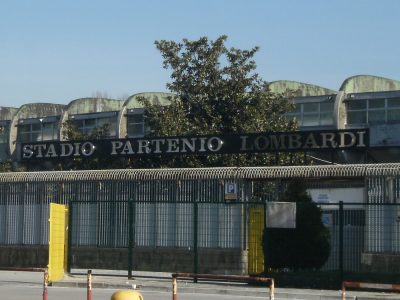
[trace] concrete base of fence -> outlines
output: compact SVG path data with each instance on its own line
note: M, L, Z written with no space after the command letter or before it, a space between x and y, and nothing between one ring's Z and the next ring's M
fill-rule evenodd
M193 272L194 266L194 254L192 250L184 248L155 247L136 247L133 251L133 270L165 272ZM242 275L247 274L247 251L235 249L200 248L198 251L198 261L199 273L230 274ZM72 248L72 268L79 268L86 269L90 268L105 269L115 269L126 270L128 265L128 250L121 248L83 248Z
M400 273L400 254L372 253L361 253L361 271L366 272L371 272L376 273L380 272L385 273Z
M0 265L5 268L6 267L32 268L33 267L37 268L42 267L46 267L48 263L48 246L32 246L16 245L14 246L0 246Z

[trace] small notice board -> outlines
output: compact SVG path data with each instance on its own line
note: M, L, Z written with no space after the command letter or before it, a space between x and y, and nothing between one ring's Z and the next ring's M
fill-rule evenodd
M225 190L224 199L227 201L237 200L238 199L238 195L237 186L236 182L232 181L225 181L224 188L225 186Z

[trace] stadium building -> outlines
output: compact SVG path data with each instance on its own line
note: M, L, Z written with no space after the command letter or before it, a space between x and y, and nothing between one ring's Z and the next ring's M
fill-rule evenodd
M380 77L363 75L351 77L345 80L337 91L313 85L290 81L277 81L269 83L272 92L285 93L289 90L294 92L295 111L287 114L288 118L294 118L298 121L301 131L334 130L369 128L369 150L365 153L337 152L333 154L308 153L309 159L317 164L330 163L374 163L397 162L399 158L400 137L396 134L400 128L400 81L393 80ZM137 101L138 97L145 97L156 103L168 105L168 93L141 93L129 97L126 101L100 98L85 98L74 100L65 105L41 103L32 103L24 105L18 108L0 107L0 160L10 159L17 165L21 158L20 143L26 143L48 141L62 141L65 121L69 120L76 124L79 130L86 134L105 124L109 124L109 138L132 138L143 137L149 129L145 124L144 107Z
M307 189L312 198L323 209L323 222L329 228L331 239L331 254L323 269L329 270L400 272L400 210L398 206L400 197L400 139L397 133L400 129L400 81L366 75L347 78L337 91L308 84L290 81L277 81L269 83L271 91L277 93L294 92L295 110L286 116L299 122L300 132L306 137L315 132L354 132L358 130L368 130L368 146L361 151L343 150L330 152L312 151L305 153L309 165L301 166L229 168L140 170L104 170L1 173L0 181L0 264L4 266L38 267L46 264L49 237L48 228L48 215L50 201L70 206L68 246L68 265L79 268L113 268L152 271L190 271L225 274L258 274L263 271L261 236L267 220L267 203L277 201L290 180L299 178L307 183ZM141 95L153 102L168 105L169 93L143 93L131 96L125 101L95 98L77 99L65 105L36 103L26 104L19 108L0 107L0 160L12 160L15 167L21 163L21 144L41 142L63 142L65 122L70 120L85 134L104 124L110 124L109 139L126 139L143 137L148 131L144 108L137 100ZM329 135L325 135L325 143L332 141ZM318 143L310 138L311 144Z

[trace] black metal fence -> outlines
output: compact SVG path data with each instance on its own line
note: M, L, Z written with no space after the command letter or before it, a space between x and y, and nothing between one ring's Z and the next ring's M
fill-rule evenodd
M94 202L70 201L70 267L109 268L128 270L129 275L135 270L177 272L191 272L233 274L262 273L292 275L301 274L304 270L292 270L288 268L281 270L264 269L263 240L263 231L268 202L171 202L152 202L128 200L129 201L102 201ZM339 283L353 274L370 273L390 275L398 271L400 252L400 204L375 204L345 203L341 202L336 204L319 204L322 214L322 222L329 231L330 255L320 269L307 270L308 274L317 272L333 275ZM302 240L307 243L308 236L304 236Z
M132 270L178 272L189 272L241 274L247 273L248 247L248 236L249 210L258 210L263 212L264 203L225 202L227 203L205 202L152 202L128 200L124 201L79 202L75 201L70 202L70 210L69 251L71 267L91 267L100 265L106 268L119 268L128 270L130 275Z
M266 222L265 213L269 202L278 201L290 180L303 178L309 192L341 191L340 197L333 197L325 204L320 204L323 222L330 232L330 255L325 264L318 270L307 271L315 278L324 278L319 274L327 274L336 280L360 274L378 274L380 278L389 278L400 271L400 202L400 166L356 166L326 166L263 168L247 168L171 170L121 170L66 172L1 174L0 181L0 247L2 263L10 261L7 253L22 249L20 259L36 247L44 253L48 244L48 210L50 202L70 205L69 256L70 267L121 269L130 271L143 270L177 272L201 272L224 274L258 274L264 271L263 265L262 232ZM277 276L290 275L299 277L305 274L302 269L293 272L290 268L282 270L265 270ZM227 199L226 186L232 183L236 184L236 199ZM346 190L357 190L358 196L354 204L352 197ZM29 266L37 266L38 259L33 256Z
M330 252L329 257L321 269L295 270L286 269L282 270L266 270L267 275L275 278L283 285L287 283L292 286L296 283L301 287L338 288L343 280L367 281L389 283L398 282L398 274L400 270L400 203L346 203L340 202L336 204L330 203L318 205L322 212L322 223L329 229L330 243Z

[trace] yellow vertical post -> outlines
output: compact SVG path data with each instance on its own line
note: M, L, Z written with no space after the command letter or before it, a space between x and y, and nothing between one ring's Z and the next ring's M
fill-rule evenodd
M263 241L264 219L264 208L250 208L249 213L249 240L248 263L248 271L249 275L256 275L262 273L264 270L264 264Z
M66 206L58 204L52 203L50 204L49 233L50 238L49 241L49 261L48 265L49 275L49 282L57 281L62 279L64 275L66 264L66 244L67 236L68 210Z

